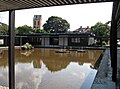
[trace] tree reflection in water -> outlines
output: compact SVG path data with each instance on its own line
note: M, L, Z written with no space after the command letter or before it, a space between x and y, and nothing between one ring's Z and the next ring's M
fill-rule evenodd
M78 53L75 51L71 51L68 53L55 53L55 49L37 49L37 48L33 50L15 50L15 60L17 64L18 62L25 63L29 63L33 62L34 69L35 68L41 68L41 59L43 62L50 71L58 71L62 69L65 69L70 62L78 62L81 66L84 63L92 63L93 67L99 57L103 51L101 50L90 50L84 53ZM1 54L1 59L0 57L1 63L0 61L0 66L7 66L8 64L7 62L8 58L8 54L7 50L4 50L3 54Z
M90 68L94 68L94 66L97 60L103 51L99 50L90 50L84 53L79 53L75 51L71 51L67 53L56 53L55 50L57 49L46 49L38 48L40 49L35 48L34 50L28 50L28 51L16 49L15 52L15 57L16 79L17 85L15 86L19 89L41 89L40 87L44 88L45 89L49 89L46 87L51 87L50 89L57 87L60 87L63 85L67 87L68 85L72 86L72 87L74 86L69 84L73 84L73 80L77 82L74 82L76 87L80 86L79 82L81 85L85 77L89 74L92 69ZM5 50L4 51L1 58L0 59L0 80L1 80L0 85L5 84L5 86L8 86L7 80L7 74L8 74L6 69L8 69L8 52L9 51ZM55 85L54 87L50 86L48 86L52 84ZM57 85L53 84L56 83ZM45 84L47 83L48 85ZM59 88L55 88L57 89ZM82 76L79 76L80 75ZM81 79L83 80L80 80ZM60 84L61 83L63 84Z

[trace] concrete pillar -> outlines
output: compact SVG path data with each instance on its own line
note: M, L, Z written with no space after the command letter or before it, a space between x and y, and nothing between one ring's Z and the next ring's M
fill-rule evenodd
M15 12L16 11L13 10L9 11L9 49L8 47L9 53L9 61L8 59L9 67L9 89L15 89L15 68L14 67L15 63L14 59L15 59L14 53L14 49L15 37Z
M59 46L63 46L64 44L63 40L64 38L63 37L59 37Z
M88 39L88 45L90 45L94 44L94 39L95 38L91 37L89 38Z
M114 1L113 4L112 18L111 26L110 35L110 47L111 61L111 65L113 69L112 74L112 79L115 83L117 80L117 22L118 18L116 18L117 16L116 12L117 14L117 5L119 2L118 1ZM119 12L118 11L118 13L119 13Z
M42 39L41 45L44 46L49 46L50 45L50 41L48 36L43 36Z
M43 36L41 39L41 45L44 46L45 44L45 38Z
M50 44L49 37L45 37L45 46L49 46Z
M67 46L68 46L68 37L65 37L64 40L64 45Z
M68 46L68 36L66 35L61 35L63 36L59 36L59 46Z

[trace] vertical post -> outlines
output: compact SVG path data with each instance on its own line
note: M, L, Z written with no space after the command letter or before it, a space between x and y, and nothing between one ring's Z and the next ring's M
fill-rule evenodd
M9 65L9 89L15 89L15 77L14 64L15 64L14 61L14 48L15 34L15 11L14 10L10 10L9 13L9 50L8 48L9 52L9 61L8 59Z
M8 42L7 39L8 41L8 36L5 36L4 39L4 46L8 46Z
M64 37L61 37L63 42L63 47L62 47L64 50Z
M44 38L44 49L45 47L45 36Z
M111 26L110 39L110 46L111 60L111 65L113 70L112 71L112 79L115 83L117 79L117 22L115 17L116 15L117 6L117 2L115 1L113 2L113 6L112 19Z
M22 46L22 36L20 36L20 46Z
M66 48L65 43L65 37L63 35L63 48L65 49Z

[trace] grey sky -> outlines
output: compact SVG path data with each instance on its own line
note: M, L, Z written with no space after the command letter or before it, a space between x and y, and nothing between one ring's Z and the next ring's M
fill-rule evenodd
M48 7L32 9L21 10L17 10L16 13L16 27L26 25L24 24L31 26L33 25L33 16L36 15L42 15L42 23L44 24L47 19L51 16L57 16L62 17L62 18L67 20L70 24L70 30L74 30L80 27L81 26L85 27L90 26L92 26L96 24L94 23L100 22L104 23L110 20L111 20L112 8L112 4L114 3L110 2L107 2L109 3L101 3L85 4L70 5L64 6L60 6ZM8 12L5 13L1 12L0 15L0 21L7 23L8 23Z

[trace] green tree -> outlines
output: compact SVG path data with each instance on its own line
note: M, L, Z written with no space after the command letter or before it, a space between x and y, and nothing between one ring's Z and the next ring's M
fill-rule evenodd
M92 31L96 36L101 37L109 37L110 35L110 28L109 23L112 21L109 21L104 24L100 22L96 23L92 28L91 26ZM97 38L97 43L102 45L103 44L107 44L109 42L108 38Z
M100 22L96 23L95 25L90 28L92 28L92 32L97 36L109 37L110 35L110 26L108 25L110 21L109 21L104 24Z
M52 16L50 17L49 17L45 24L44 23L43 28L46 32L55 33L67 32L70 27L70 25L66 20L61 18L62 17Z
M34 29L33 32L34 34L39 33L48 33L43 29Z
M35 29L34 28L33 33L41 33L41 30L39 29Z
M0 35L7 35L8 33L8 25L0 25Z
M16 29L16 31L17 33L15 34L33 34L33 30L31 26L23 25L25 26L21 26Z

